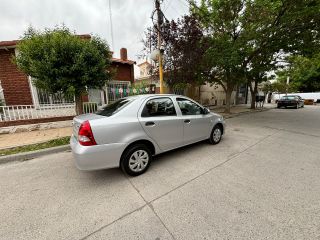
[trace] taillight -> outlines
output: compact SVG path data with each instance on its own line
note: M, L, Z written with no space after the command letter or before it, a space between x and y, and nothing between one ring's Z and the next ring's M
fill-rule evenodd
M86 121L82 123L79 129L78 136L78 140L80 144L84 146L88 146L97 145L93 135L89 121Z

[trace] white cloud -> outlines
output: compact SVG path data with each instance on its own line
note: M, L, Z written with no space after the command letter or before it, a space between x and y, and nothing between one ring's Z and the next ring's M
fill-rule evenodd
M11 0L0 0L0 41L17 39L22 36L23 32L31 25L38 29L50 28L63 23L72 30L79 34L86 34L84 33L96 34L105 39L111 45L109 13L109 0ZM128 50L128 58L138 61L137 55L141 52L142 46L141 40L145 29L152 24L150 17L154 6L154 0L111 0L114 41L114 49L115 57L119 57L119 52L121 47L126 47ZM188 12L187 0L166 0L162 3L162 7L168 19L176 18Z

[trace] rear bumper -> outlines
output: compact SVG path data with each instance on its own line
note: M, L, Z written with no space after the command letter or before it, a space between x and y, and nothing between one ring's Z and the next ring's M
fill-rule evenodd
M279 103L278 101L277 106L280 107L296 107L297 105L297 103Z
M126 146L125 144L119 143L107 144L91 146L81 146L73 135L70 140L70 144L75 161L75 164L79 170L95 170L119 167L120 161L121 156Z

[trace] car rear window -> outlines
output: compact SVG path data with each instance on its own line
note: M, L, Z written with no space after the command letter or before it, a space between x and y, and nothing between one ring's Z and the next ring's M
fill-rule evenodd
M295 96L285 96L280 99L284 100L295 100Z
M125 98L118 100L113 103L110 104L105 106L101 109L96 112L97 115L108 116L106 117L111 116L117 112L118 112L134 100L132 99Z

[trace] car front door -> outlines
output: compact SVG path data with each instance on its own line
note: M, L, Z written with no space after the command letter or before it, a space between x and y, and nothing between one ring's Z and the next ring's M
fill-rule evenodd
M138 114L139 120L141 124L147 135L157 143L161 150L166 151L183 145L183 126L180 118L178 118L176 109L172 99L169 97L155 97L147 100L144 104L141 111Z
M211 122L212 118L211 114L206 114L204 110L201 106L194 102L188 99L184 98L176 98L177 103L180 109L182 115L181 120L182 125L183 123L183 130L184 144L188 144L203 140L210 136L211 126Z

